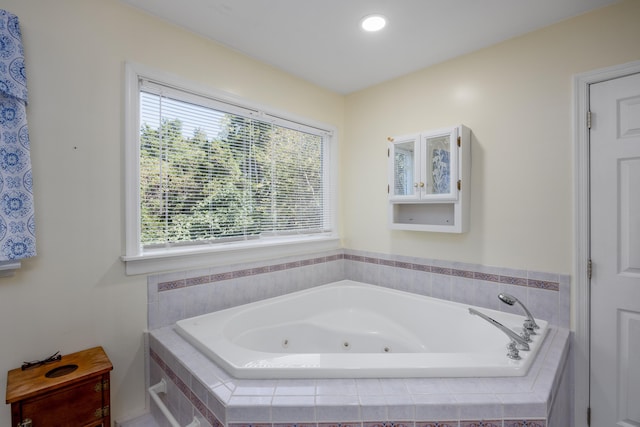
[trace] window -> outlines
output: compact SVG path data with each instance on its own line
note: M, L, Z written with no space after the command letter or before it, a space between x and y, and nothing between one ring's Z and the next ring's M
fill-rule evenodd
M218 94L210 94L178 82L144 75L129 67L128 80L130 102L127 150L127 187L130 193L127 197L127 261L176 255L182 257L191 254L244 250L335 239L335 207L333 185L333 131L255 107L249 103Z

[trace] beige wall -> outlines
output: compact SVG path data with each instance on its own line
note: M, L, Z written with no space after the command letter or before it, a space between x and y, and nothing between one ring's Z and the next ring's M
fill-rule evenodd
M23 262L24 268L11 278L0 279L0 384L5 385L7 370L18 367L22 361L41 358L59 350L64 354L101 344L113 361L112 402L113 414L116 419L145 410L142 333L146 326L146 277L126 277L120 257L124 252L123 223L122 101L124 60L128 60L176 74L184 78L315 120L335 125L342 131L344 97L321 89L132 9L114 0L1 0L0 7L19 16L25 46L30 102L27 112L31 139L38 247L38 257ZM0 425L9 425L9 405L0 405Z
M24 268L11 278L0 279L0 385L5 383L6 371L19 365L23 360L43 357L57 350L66 353L101 344L114 362L112 393L115 419L145 410L142 332L146 326L146 278L125 276L120 256L123 252L122 89L123 61L129 60L170 72L191 80L338 127L343 158L342 201L344 240L348 248L566 273L571 271L572 212L571 77L574 73L640 59L640 2L631 0L346 97L330 93L133 10L115 0L2 0L0 6L19 16L23 30L30 94L28 113L31 138L39 256L23 263ZM460 236L388 231L386 220L386 162L384 145L386 136L438 127L462 122L474 130L471 232ZM9 406L0 407L0 425L9 421Z
M350 167L343 180L345 245L349 248L557 273L572 273L573 195L572 78L574 74L640 59L640 1L628 1L617 5L572 19L348 96L346 107L346 141L342 161ZM445 127L459 123L467 125L473 131L470 232L458 235L388 230L387 225L386 137Z

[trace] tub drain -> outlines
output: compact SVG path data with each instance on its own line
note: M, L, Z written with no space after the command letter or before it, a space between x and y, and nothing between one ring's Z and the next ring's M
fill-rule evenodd
M385 347L384 346L382 350L384 353L388 353L392 351L391 348L392 347L386 346Z
M345 350L349 350L350 348L350 343L348 341L344 341L342 344L343 349Z
M289 340L285 338L282 342L282 347L284 348L288 348L289 344Z

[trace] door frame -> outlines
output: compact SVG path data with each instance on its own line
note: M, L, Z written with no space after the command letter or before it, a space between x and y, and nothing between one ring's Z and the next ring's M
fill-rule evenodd
M589 93L590 85L640 72L640 60L628 63L604 68L575 75L573 79L574 172L574 281L575 281L573 298L574 306L573 324L575 329L573 346L574 364L574 413L575 427L587 427L587 409L589 405L590 361L590 282L587 271L590 254L590 208L589 131L587 125L587 117L589 109Z

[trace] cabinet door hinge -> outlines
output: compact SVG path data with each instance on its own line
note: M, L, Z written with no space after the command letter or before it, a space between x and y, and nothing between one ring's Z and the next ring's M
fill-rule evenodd
M390 192L390 186L388 183L387 190L388 195Z
M387 151L387 156L390 157L390 148L388 148Z
M460 147L461 145L461 136L458 136L457 139L457 146Z
M587 111L587 128L590 129L591 129L592 123L592 115L591 111Z
M461 180L458 180L457 183L457 189L460 190L461 190Z
M95 384L94 389L95 392L101 392L104 390L109 390L109 380L105 379Z
M591 409L589 406L587 409L587 425L590 426L591 424Z
M110 410L109 405L104 406L104 407L96 409L96 410L94 413L95 418L103 418L109 416L109 412Z
M592 277L593 268L593 264L591 259L589 259L587 263L587 275L588 279L591 279Z

